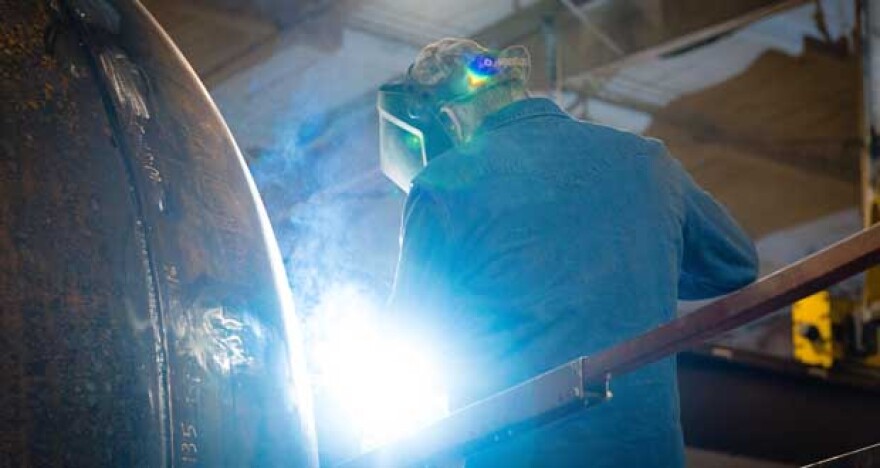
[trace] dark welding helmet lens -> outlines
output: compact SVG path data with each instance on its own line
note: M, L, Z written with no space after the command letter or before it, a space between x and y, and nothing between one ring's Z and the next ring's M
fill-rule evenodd
M381 168L385 175L406 192L408 192L411 182L427 163L423 136L420 130L406 124L397 118L380 110L380 160Z
M380 125L380 160L381 168L384 174L407 193L412 181L430 160L448 149L452 146L452 142L430 104L425 101L409 87L401 83L387 84L380 88L377 105Z

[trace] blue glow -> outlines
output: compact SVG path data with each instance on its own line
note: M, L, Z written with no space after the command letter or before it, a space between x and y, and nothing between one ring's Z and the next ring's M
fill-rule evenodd
M498 74L500 70L498 64L498 59L490 55L480 54L474 57L470 62L468 66L469 71L477 75L489 77Z

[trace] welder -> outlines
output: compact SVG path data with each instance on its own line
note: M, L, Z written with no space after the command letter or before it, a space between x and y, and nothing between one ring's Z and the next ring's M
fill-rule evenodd
M549 99L529 97L526 87L530 66L528 52L523 46L491 51L468 39L445 39L424 47L401 80L384 85L378 92L383 171L408 193L403 216L400 258L391 302L392 320L443 357L453 406L465 405L526 380L578 356L592 354L675 318L677 299L702 299L731 292L755 280L758 262L752 242L724 208L698 186L660 141L572 118ZM667 359L610 382L614 397L565 425L483 451L466 461L468 466L619 467L679 467L684 465L675 359Z

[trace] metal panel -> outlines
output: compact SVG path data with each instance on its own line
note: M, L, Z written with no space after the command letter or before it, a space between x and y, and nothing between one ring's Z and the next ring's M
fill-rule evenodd
M7 2L1 4L0 126L0 371L4 376L0 393L0 466L193 466L316 465L310 401L292 307L277 249L262 207L233 140L208 95L178 51L138 2L129 1Z

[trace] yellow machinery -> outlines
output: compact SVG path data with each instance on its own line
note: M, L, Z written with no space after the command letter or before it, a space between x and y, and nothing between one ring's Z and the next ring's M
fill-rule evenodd
M865 273L861 296L857 298L835 295L833 290L821 291L794 303L791 310L793 356L798 361L806 365L826 368L830 368L839 362L857 363L880 368L880 299L880 271L876 267Z
M835 346L833 338L832 311L829 291L823 291L796 302L792 307L792 343L794 354L797 360L805 364L828 368L832 366L835 358L840 356L839 346Z
M866 299L880 288L871 275L866 275L865 282L874 284L865 284L862 301L834 297L827 291L820 292L796 302L792 306L792 335L793 353L796 360L806 365L829 368L838 362L859 363L874 367L880 367L880 318L877 312L877 302L867 302Z
M828 291L820 292L794 303L792 307L792 341L794 358L803 364L828 368L838 361L854 361L880 368L880 335L880 267L876 266L867 270L864 275L861 297L835 297ZM877 131L880 120L880 93L877 85L880 81L880 63L869 59L880 51L880 40L877 35L880 24L878 11L862 12L863 22L859 27L869 29L861 33L863 102L861 114L863 139L860 161L862 196L861 202L864 227L869 228L880 221L880 136Z
M794 356L801 363L830 369L834 363L853 355L852 351L853 337L851 331L855 330L852 318L855 302L843 299L834 299L828 291L822 291L794 303L792 307L792 341Z

